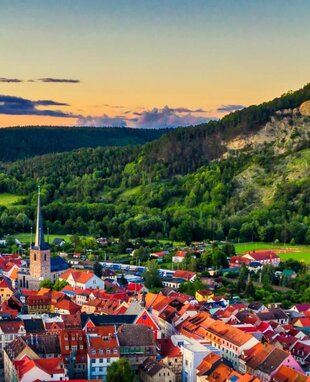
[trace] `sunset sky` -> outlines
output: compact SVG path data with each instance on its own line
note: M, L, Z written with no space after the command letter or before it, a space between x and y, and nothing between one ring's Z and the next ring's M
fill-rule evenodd
M0 126L29 125L78 125L148 127L161 127L193 124L220 117L232 110L269 100L291 89L295 90L310 82L310 0L126 0L26 0L0 0Z

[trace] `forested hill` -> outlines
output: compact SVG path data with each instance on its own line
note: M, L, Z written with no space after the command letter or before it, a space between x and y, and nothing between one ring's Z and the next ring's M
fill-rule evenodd
M0 161L12 161L49 153L53 153L69 151L83 147L118 146L142 144L158 138L168 130L163 129L156 130L144 129L122 128L102 128L80 127L50 127L30 126L28 127L20 127L0 128Z
M273 101L232 114L219 121L196 127L181 128L168 133L156 141L140 146L84 148L65 153L50 154L9 163L0 163L0 234L17 231L29 231L34 221L36 186L40 181L44 216L51 233L78 233L129 238L138 237L168 238L180 241L211 239L250 240L310 243L310 113L304 102L310 100L310 84L303 89L294 93L289 93ZM20 199L14 204L1 206L1 193L18 194Z
M152 168L154 163L157 163L157 167L161 167L166 169L166 173L175 174L179 173L183 174L196 169L210 160L216 159L222 156L227 150L227 141L231 140L239 136L248 136L257 132L279 111L297 108L304 102L310 99L310 83L303 88L294 92L291 91L271 101L256 105L251 106L239 111L234 112L217 121L212 121L201 125L173 130L156 141L150 144L145 151L145 156L144 160L145 168Z

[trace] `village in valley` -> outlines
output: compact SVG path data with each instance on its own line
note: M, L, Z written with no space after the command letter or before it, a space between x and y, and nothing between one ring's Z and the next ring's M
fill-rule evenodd
M0 257L1 280L0 287L1 380L18 382L107 380L108 374L123 368L128 374L128 381L159 382L310 382L310 303L293 303L288 299L275 300L276 296L293 294L292 283L308 266L292 260L283 263L273 248L252 250L237 254L229 244L199 243L167 249L165 244L146 255L142 247L124 249L131 261L120 262L105 253L103 262L91 251L67 253L61 248L66 240L54 239L60 250L53 254L45 236L39 189L38 195L35 234L27 257L20 242L17 253L2 253ZM273 284L273 293L256 299L260 289L268 288L268 283ZM105 249L108 245L108 239L101 238L96 241ZM208 266L208 260L211 255L217 266Z

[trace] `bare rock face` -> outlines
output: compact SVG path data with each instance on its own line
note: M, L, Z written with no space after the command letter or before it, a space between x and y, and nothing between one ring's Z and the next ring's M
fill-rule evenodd
M310 100L308 100L301 104L300 108L300 112L301 114L306 116L310 116Z

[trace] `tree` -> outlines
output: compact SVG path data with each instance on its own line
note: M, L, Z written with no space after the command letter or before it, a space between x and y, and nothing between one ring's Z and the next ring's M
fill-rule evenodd
M245 292L248 297L252 297L254 300L255 296L255 287L251 279L247 284L246 287Z
M95 262L93 266L93 271L96 276L100 278L102 277L103 273L103 269L102 265L98 262Z
M107 382L136 382L137 380L136 376L131 366L128 361L124 358L122 358L117 361L114 362L108 367L107 372Z
M244 264L242 265L240 269L239 274L237 285L237 291L240 292L244 292L247 284L248 271Z
M146 266L146 270L143 274L144 281L147 288L152 288L161 287L162 285L161 278L159 272L158 264L156 260L150 260L152 261L148 261Z
M44 288L53 289L53 285L52 281L48 279L45 279L41 281L40 284L40 288Z
M53 290L56 291L61 291L65 286L69 285L67 281L65 280L63 280L57 279L54 284L53 286Z

